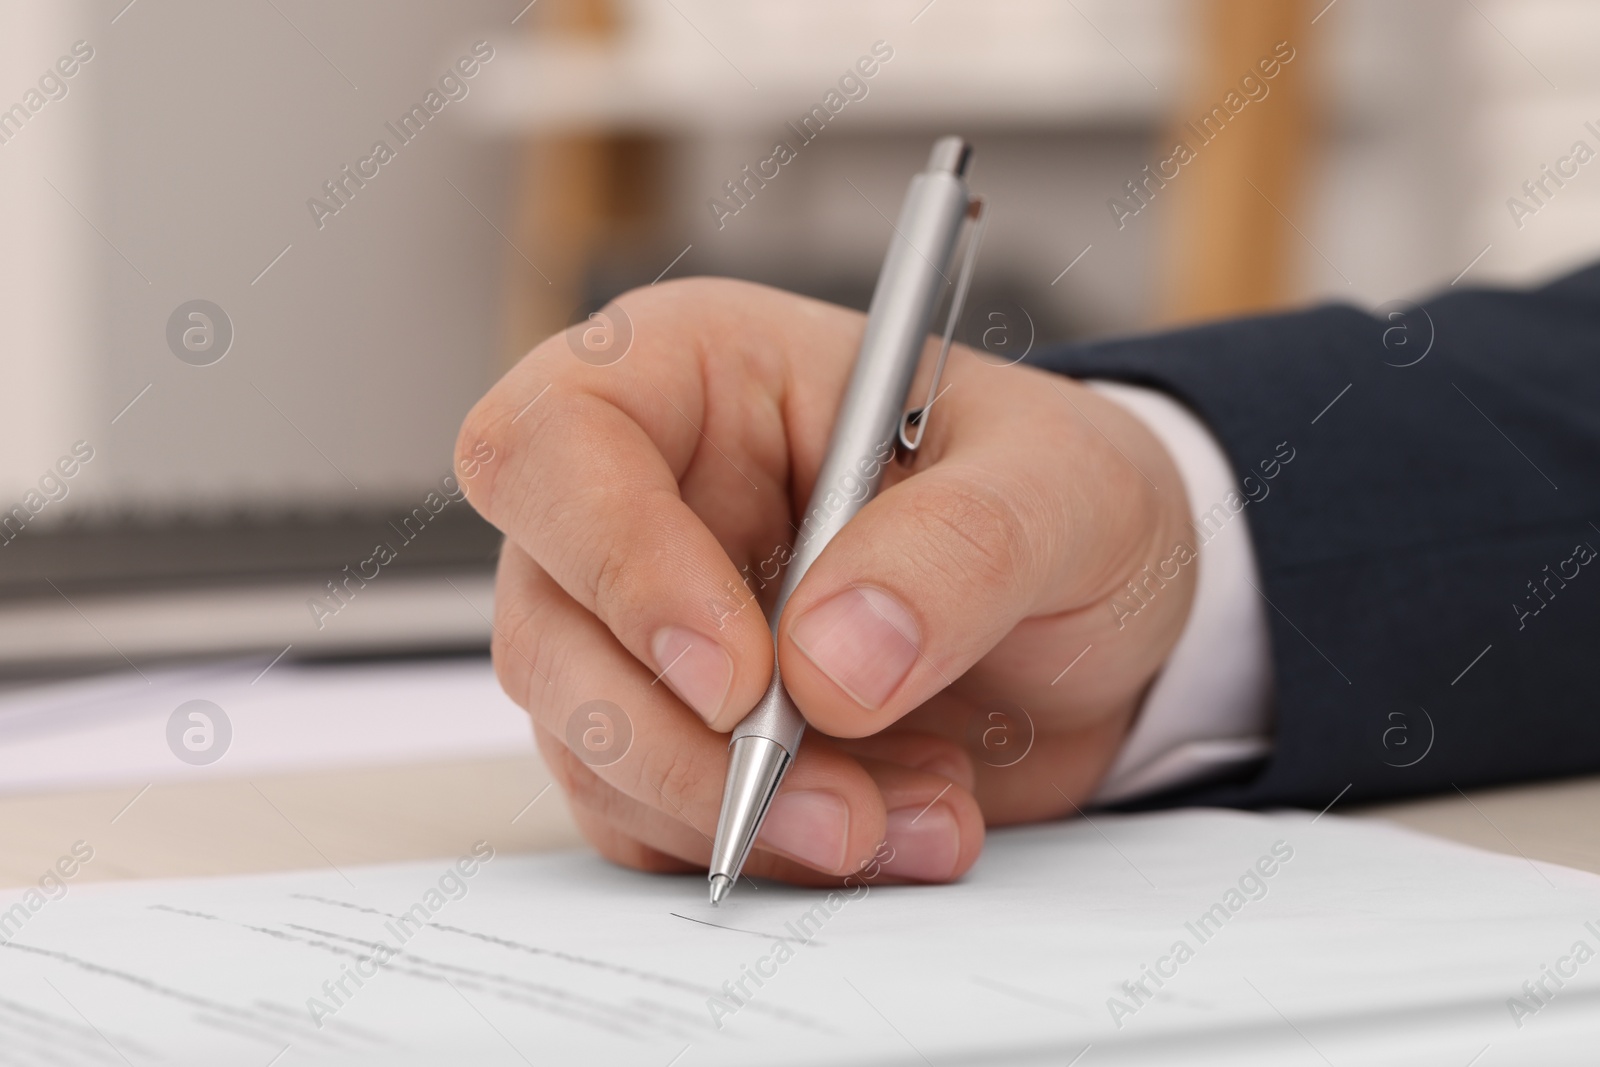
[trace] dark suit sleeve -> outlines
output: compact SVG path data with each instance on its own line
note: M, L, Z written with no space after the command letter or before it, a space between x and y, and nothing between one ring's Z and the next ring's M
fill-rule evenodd
M1600 266L1532 291L1454 291L1388 316L1338 306L1203 326L1151 337L1048 349L1029 361L1072 376L1120 380L1164 390L1188 405L1215 432L1240 479L1253 474L1267 495L1244 505L1268 603L1275 681L1273 755L1231 781L1158 797L1153 803L1325 806L1349 784L1344 803L1600 771L1600 450ZM1291 449L1294 457L1265 481L1272 459Z

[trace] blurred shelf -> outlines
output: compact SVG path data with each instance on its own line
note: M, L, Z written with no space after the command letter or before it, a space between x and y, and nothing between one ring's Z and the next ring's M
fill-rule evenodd
M477 123L492 129L525 133L625 130L693 134L773 134L810 111L880 40L894 54L864 84L867 95L847 104L837 116L855 130L945 124L1018 127L1153 126L1169 115L1183 80L1185 13L1169 0L1115 4L1100 0L1068 5L1022 0L977 4L939 3L911 21L925 2L885 5L730 3L725 0L683 0L672 5L630 5L622 34L613 43L545 35L501 48L475 88L469 109Z
M1600 37L1600 6L1589 0L1485 0L1474 13L1469 11L1465 27L1480 75L1498 94L1556 98L1571 103L1592 99L1600 87L1600 69L1594 62L1594 45Z
M272 582L79 595L0 601L0 679L153 665L210 656L287 653L292 648L295 658L471 652L488 650L492 631L493 576L486 566L382 576L363 587L346 586L344 607L327 594L324 583L343 574L337 571ZM338 623L323 626L308 605L313 599L337 607Z
M420 507L409 513L401 505L335 512L310 511L141 520L130 513L36 528L0 529L0 677L123 666L214 655L275 654L292 645L295 657L485 650L490 642L493 574L501 536L462 501L434 512Z

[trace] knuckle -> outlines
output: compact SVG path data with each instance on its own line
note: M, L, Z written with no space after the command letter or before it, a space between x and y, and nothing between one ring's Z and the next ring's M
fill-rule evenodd
M537 446L538 436L552 414L567 406L555 400L564 393L564 377L561 361L548 359L545 350L557 339L550 339L538 346L470 408L457 433L454 450L454 465L458 476L472 485L471 497L478 509L488 515L499 474L513 465L511 461Z
M568 784L564 788L572 804L613 825L625 825L638 823L641 808L656 811L677 822L686 821L683 789L692 786L693 772L674 768L686 762L674 756L663 765L642 761L640 775L641 781L629 783L633 788L606 777L558 741L551 741L557 749L554 760L563 766ZM665 766L664 776L659 784L650 770L651 766Z
M675 567L670 561L671 545L663 542L659 524L646 517L659 514L650 490L633 490L619 506L614 491L597 487L577 505L542 513L540 520L552 534L551 543L560 545L563 558L556 571L571 576L578 583L582 602L613 630L625 631L637 605L651 599L651 593Z
M490 645L492 662L496 676L502 688L515 702L534 715L536 721L543 721L544 696L555 673L554 654L543 623L539 599L526 591L511 592L502 588L498 591L494 611L495 621Z
M564 789L572 803L608 820L618 815L617 805L621 798L617 790L567 748L560 740L551 741L553 762L562 765L566 780Z
M556 735L536 724L533 730L536 745L547 769L561 792L570 798L575 798L578 787L577 780L580 776L573 767L574 763L564 745Z
M619 301L626 300L633 302L654 298L666 303L676 304L685 300L704 301L726 295L730 287L727 283L732 280L705 276L690 275L664 281L651 286L640 286L620 296Z
M489 513L497 466L502 465L509 448L503 426L504 419L497 418L485 397L476 404L463 421L455 442L453 464L456 475L464 485L470 486L467 496L481 513Z
M593 601L601 611L602 617L606 617L605 606L617 606L623 601L630 586L631 557L629 553L616 551L614 545L609 547L599 559L591 581L590 591Z
M949 478L939 493L926 495L917 502L914 520L923 533L923 562L950 582L964 588L1005 589L1014 588L1023 572L1019 565L1029 559L1028 528L1015 486L1006 482L968 477Z
M674 818L688 821L688 813L695 804L695 794L707 781L707 769L691 754L686 746L671 746L665 750L659 749L646 753L640 764L639 773L646 791L655 794L650 800L660 799L665 802L665 810Z

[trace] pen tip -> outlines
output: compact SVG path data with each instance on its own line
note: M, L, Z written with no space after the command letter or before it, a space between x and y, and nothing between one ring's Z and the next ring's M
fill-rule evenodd
M732 883L731 879L721 873L711 877L709 895L710 904L714 907L718 905L731 889Z

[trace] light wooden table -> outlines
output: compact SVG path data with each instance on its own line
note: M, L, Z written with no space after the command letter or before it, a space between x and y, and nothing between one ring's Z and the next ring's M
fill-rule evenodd
M75 881L219 875L459 856L484 839L502 853L539 851L581 844L561 797L536 756L490 760L362 768L278 776L150 785L0 798L0 887L32 884L80 839L95 850Z
M581 845L562 798L538 759L530 757L356 769L238 780L219 780L0 798L0 887L31 885L79 840L95 849L74 882L140 878L207 876L424 859L461 854L483 839L503 853L541 851ZM1545 860L1600 873L1600 777L1480 792L1335 813L1391 820L1428 833L1494 851Z
M1600 776L1461 794L1358 809L1345 814L1384 818L1423 832L1493 851L1561 864L1600 874Z

